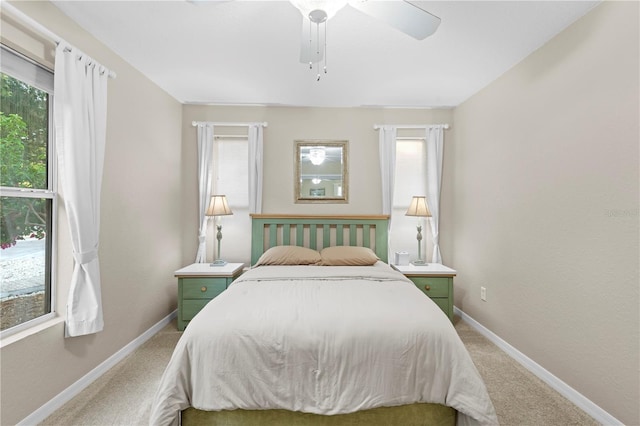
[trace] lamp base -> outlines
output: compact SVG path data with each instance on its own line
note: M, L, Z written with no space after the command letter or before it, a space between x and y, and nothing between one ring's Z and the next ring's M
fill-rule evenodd
M422 260L413 260L415 261L411 261L410 263L415 266L424 266L428 265L428 263Z
M227 265L227 262L223 260L219 259L215 260L209 265L212 266L223 266Z

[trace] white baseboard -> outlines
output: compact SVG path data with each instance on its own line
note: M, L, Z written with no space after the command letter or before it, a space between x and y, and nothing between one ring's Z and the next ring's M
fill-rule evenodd
M17 426L29 426L36 425L44 420L54 412L77 395L97 379L156 334L173 320L177 315L177 311L174 311L168 315L110 357L56 396L18 423Z
M495 334L478 322L458 308L454 306L454 312L473 328L488 339L525 368L570 401L592 417L602 425L624 425L621 422L580 393L558 378Z

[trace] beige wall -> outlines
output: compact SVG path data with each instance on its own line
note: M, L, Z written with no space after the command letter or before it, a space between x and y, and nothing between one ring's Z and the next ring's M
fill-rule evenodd
M68 19L48 2L12 2L16 7L117 73L117 78L109 81L107 142L102 193L100 258L105 328L103 332L90 336L64 339L62 322L1 348L1 407L0 424L11 425L23 419L170 313L176 306L175 280L171 273L181 265L180 193L181 189L181 105ZM64 312L72 264L66 217L61 217L58 259L58 312Z
M451 200L447 202L453 235L453 265L457 270L455 305L625 424L640 424L639 408L639 215L639 2L606 2L456 109L454 138L449 140L446 162ZM487 287L487 302L480 301L480 286Z
M323 108L207 106L185 105L183 109L183 144L182 161L184 198L183 203L183 232L185 236L184 263L192 262L195 257L197 246L197 210L192 207L197 205L197 153L196 130L191 121L240 122L269 122L264 132L264 168L263 213L352 215L357 214L382 214L378 149L378 132L373 128L374 124L427 124L451 123L453 111L449 109L394 109L372 108ZM295 204L294 199L294 139L336 139L349 141L349 204ZM229 260L248 262L250 255L247 251L246 258L233 258ZM231 133L234 129L225 128L225 133ZM442 249L445 253L448 248L444 242ZM246 238L250 238L249 230Z

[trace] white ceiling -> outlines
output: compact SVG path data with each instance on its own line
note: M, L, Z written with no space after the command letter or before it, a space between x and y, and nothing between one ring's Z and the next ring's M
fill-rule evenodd
M329 20L327 45L328 73L316 82L316 71L299 62L299 54L302 19L300 12L288 1L67 1L53 0L58 8L179 101L185 103L350 107L359 106L426 107L450 107L458 105L519 62L596 5L599 1L411 1L416 5L440 17L443 21L435 34L419 42L386 24L347 6Z

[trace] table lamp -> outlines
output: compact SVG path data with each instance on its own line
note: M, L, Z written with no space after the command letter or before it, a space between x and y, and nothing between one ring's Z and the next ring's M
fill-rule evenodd
M206 212L206 216L210 216L214 217L218 216L231 215L233 214L231 210L228 205L225 195L213 195L211 198L210 203ZM228 263L220 258L220 251L222 235L222 225L217 223L217 240L218 244L217 249L217 255L214 261L209 265L214 266L223 266Z
M432 216L430 212L426 203L426 196L413 196L409 207L405 215L407 216L426 217L430 217ZM420 222L417 226L418 255L418 259L410 263L417 265L426 265L427 263L422 260L421 250L422 230L422 226Z

